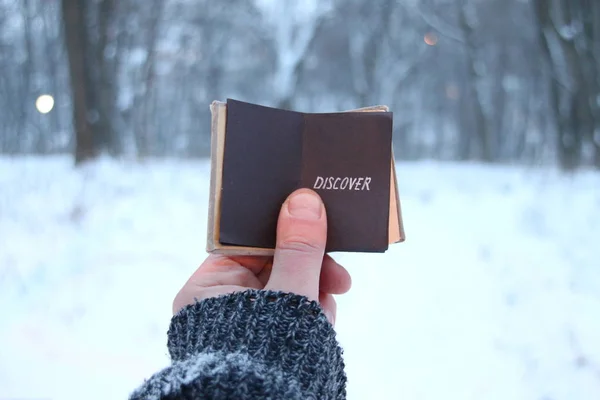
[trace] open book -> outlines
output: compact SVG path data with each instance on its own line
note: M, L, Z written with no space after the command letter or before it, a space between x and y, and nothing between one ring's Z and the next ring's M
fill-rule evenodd
M230 255L272 255L274 251L277 219L281 205L294 190L305 187L315 190L322 198L326 208L328 223L327 251L385 252L390 244L404 241L404 234L392 146L392 114L385 105L337 113L304 113L267 107L228 99L226 103L217 101L211 104L212 121L211 130L211 174L207 242L207 252Z

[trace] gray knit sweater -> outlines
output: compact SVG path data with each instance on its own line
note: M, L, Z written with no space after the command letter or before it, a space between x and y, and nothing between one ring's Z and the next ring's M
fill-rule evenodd
M346 379L341 349L336 340L333 328L326 318L318 303L301 296L279 292L249 290L215 298L209 298L188 306L173 317L168 334L168 347L172 362L170 366L154 375L130 396L130 400L139 399L208 399L212 400L237 399L346 399Z

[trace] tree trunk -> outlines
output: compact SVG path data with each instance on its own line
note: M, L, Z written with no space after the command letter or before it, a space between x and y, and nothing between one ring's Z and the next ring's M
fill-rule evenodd
M465 45L465 49L467 56L466 60L467 78L467 92L466 97L471 103L475 145L476 151L471 156L481 161L489 162L493 161L492 139L491 135L492 133L485 114L482 95L478 89L481 78L476 66L477 62L477 48L474 28L468 18L466 7L467 7L466 0L463 0L458 3L459 10L458 14L459 24L463 33Z
M89 70L86 60L87 31L85 25L85 0L62 0L62 10L65 32L65 43L67 51L70 74L71 89L72 95L73 123L75 131L76 144L75 149L75 163L79 164L98 155L95 144L93 131L88 117L92 111L90 106Z
M147 157L150 153L150 137L155 136L151 134L151 130L156 128L156 124L153 123L153 110L157 108L152 106L156 100L157 95L153 93L155 80L155 66L156 48L158 40L158 35L160 27L160 19L164 5L164 0L156 0L153 5L153 10L149 24L148 39L146 46L148 51L145 63L143 69L143 83L142 81L144 99L142 100L141 117L137 123L136 136L136 141L139 158Z
M29 0L24 0L22 4L22 15L24 24L23 31L23 39L25 46L27 57L22 69L23 84L19 95L21 99L21 104L18 117L16 133L18 138L21 138L19 145L19 152L26 152L27 150L21 143L26 142L32 133L27 127L27 121L29 116L27 111L31 106L31 89L32 77L35 71L35 64L32 33L31 28L31 9Z
M549 5L547 0L536 0L533 5L538 23L540 42L544 52L550 77L549 81L550 109L556 132L558 161L564 170L574 170L584 162L582 158L584 143L599 151L594 141L595 119L595 105L598 94L598 74L593 72L593 41L587 37L591 23L588 17L590 10L579 2L568 2L564 0L554 0ZM584 28L579 32L570 32L575 25Z
M59 79L59 69L56 54L58 47L56 44L57 41L52 41L52 45L49 44L44 47L44 55L48 64L49 84L51 92L55 97L55 99L60 100ZM63 126L62 113L58 106L57 109L48 115L49 119L50 132L53 138L58 133ZM43 30L46 37L50 37L50 31L49 26L55 22L48 19L48 13L44 13L42 18ZM48 151L53 151L53 145L48 146Z
M594 156L593 163L596 168L600 170L600 77L600 3L597 1L590 1L589 5L590 11L588 17L585 31L589 46L588 51L590 55L590 60L588 64L591 70L592 79L591 80L592 85L590 89L593 97L590 102L592 109L592 115L593 123L591 140L594 151Z
M120 139L115 129L115 125L116 79L112 66L115 57L113 55L112 60L108 60L106 56L108 43L112 37L117 35L111 34L111 24L114 17L116 4L114 0L102 0L99 5L98 14L98 42L96 43L93 56L95 61L96 74L94 84L94 93L97 97L96 101L98 114L97 129L98 138L104 148L110 155L119 155L122 151Z

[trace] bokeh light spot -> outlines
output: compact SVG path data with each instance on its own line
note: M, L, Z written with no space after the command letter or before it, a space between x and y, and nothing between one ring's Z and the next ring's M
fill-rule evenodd
M53 108L54 106L54 99L51 95L45 94L44 95L40 95L37 99L35 104L36 108L40 113L45 114L49 113Z
M438 37L435 33L431 32L428 33L424 35L424 41L427 45L434 46L438 43Z

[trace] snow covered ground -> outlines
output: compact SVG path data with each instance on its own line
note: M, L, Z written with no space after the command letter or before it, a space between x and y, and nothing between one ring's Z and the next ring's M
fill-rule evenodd
M349 294L338 298L338 332L346 354L350 399L466 399L591 400L600 398L600 175L589 171L568 177L551 170L422 162L397 165L408 240L383 255L341 254L336 256L352 273L355 285ZM205 256L204 250L209 169L208 162L152 161L144 164L102 160L78 170L71 168L71 158L0 158L0 398L89 399L122 399L145 378L168 363L165 341L173 295Z

